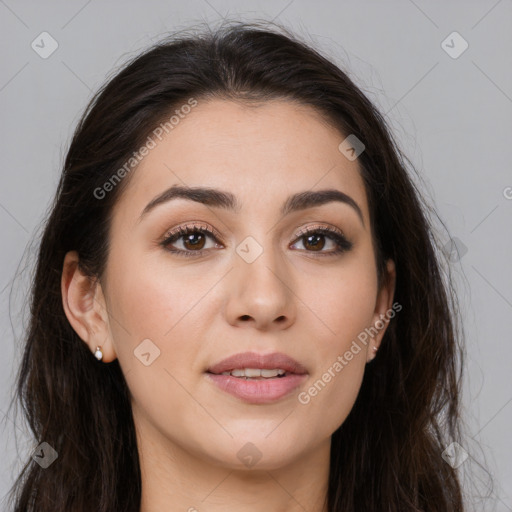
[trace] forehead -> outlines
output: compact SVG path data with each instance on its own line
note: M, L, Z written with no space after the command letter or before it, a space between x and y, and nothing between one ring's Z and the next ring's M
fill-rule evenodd
M224 100L198 101L196 106L159 139L152 135L155 144L133 172L129 183L116 208L123 211L125 216L139 215L151 199L174 184L189 186L205 186L229 191L236 195L243 209L265 206L278 210L285 198L294 193L309 190L335 188L349 195L360 205L366 224L368 217L365 189L357 160L350 161L337 149L346 136L333 127L313 108L288 101L277 100L251 105Z

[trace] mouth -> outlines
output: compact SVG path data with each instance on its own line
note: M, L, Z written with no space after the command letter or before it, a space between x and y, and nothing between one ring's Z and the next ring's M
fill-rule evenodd
M238 377L245 376L251 378L261 377L266 378L270 378L285 374L296 374L300 375L308 373L306 368L293 358L283 353L277 352L266 354L261 354L254 352L245 352L232 355L210 366L206 371L210 373L219 375L228 372ZM279 372L276 374L269 373L270 370Z
M209 373L212 375L226 375L241 379L248 380L262 380L277 379L284 378L290 375L294 375L294 373L286 371L282 369L273 369L245 368L243 369L235 369L223 372L219 374L207 371Z
M304 366L285 354L275 353L263 355L252 352L247 352L229 357L213 365L206 370L205 374L208 379L223 391L247 403L256 404L265 404L274 402L286 397L306 380L308 374Z

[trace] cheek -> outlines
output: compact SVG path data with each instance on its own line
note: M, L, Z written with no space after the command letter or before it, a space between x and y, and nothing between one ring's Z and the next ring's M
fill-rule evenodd
M309 417L323 418L322 424L319 428L326 435L330 435L343 423L353 407L358 395L366 367L367 347L358 337L371 323L375 305L375 286L372 278L363 279L361 275L352 274L331 280L331 289L316 306L322 317L317 333L321 332L325 334L314 336L314 345L317 363L314 373L298 399Z
M302 299L309 310L308 315L317 327L318 338L325 340L322 344L325 355L335 350L341 350L363 331L372 324L376 303L377 293L377 282L376 271L372 257L361 251L340 262L315 275L299 278L300 288L298 295Z
M115 298L115 306L119 315L139 333L145 335L145 331L154 333L160 338L167 333L180 318L197 303L201 296L203 287L208 285L202 280L196 280L192 282L185 272L179 270L166 267L164 259L144 257L141 253L117 262L111 267L114 286L111 291L111 295Z
M166 265L165 259L133 254L122 261L119 258L111 268L111 284L109 293L113 298L111 306L112 317L111 326L115 347L120 363L126 371L133 369L137 373L131 373L132 377L149 368L167 369L177 377L185 380L190 378L189 369L201 366L202 360L198 355L207 336L205 332L211 324L205 319L209 315L219 311L219 298L213 289L219 277L214 273L196 269L192 272ZM147 339L151 340L160 352L154 363L147 369L134 356L142 342ZM204 278L197 279L197 272L204 274ZM153 380L153 375L146 372L146 378Z
M191 287L191 281L183 272L169 271L161 262L157 265L149 259L135 256L118 261L110 267L109 282L109 293L112 298L110 324L117 357L125 375L133 400L132 406L136 405L138 412L147 418L157 418L163 428L174 423L177 413L184 414L190 409L190 396L181 385L190 380L190 369L198 359L199 346L197 340L203 340L204 313L201 309L200 300L214 284L205 280L198 280ZM149 353L145 363L142 355Z
M377 292L376 273L371 253L356 255L335 271L331 270L328 278L322 279L328 286L303 288L301 297L308 298L303 300L316 315L310 315L317 328L310 327L310 336L315 339L314 345L318 363L314 374L298 400L313 417L322 416L325 421L322 427L327 432L332 432L343 422L351 410L359 392L366 366L367 345L358 336L371 326L375 309Z

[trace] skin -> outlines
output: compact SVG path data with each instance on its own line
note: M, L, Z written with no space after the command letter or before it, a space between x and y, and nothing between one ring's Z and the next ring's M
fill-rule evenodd
M74 250L65 256L62 278L63 305L70 323L92 352L101 345L106 363L118 358L131 393L142 475L142 512L188 511L236 511L325 511L322 505L327 489L331 435L344 421L356 400L367 363L374 357L387 325L315 396L306 405L299 402L297 394L311 387L349 348L359 333L372 326L392 307L396 273L393 262L388 260L388 279L379 291L366 194L357 160L350 161L337 149L344 137L310 108L281 100L250 107L223 100L201 101L141 162L113 210L111 248L102 282L93 283L77 269L78 255ZM209 382L204 373L208 366L230 355L250 350L262 353L281 351L301 362L309 372L305 383L289 396L271 404L253 405L227 394ZM237 213L180 198L160 205L139 220L142 211L153 198L174 184L218 188L235 194L242 207ZM223 238L217 241L205 235L203 256L179 257L159 245L171 228L200 222L216 229ZM364 226L353 207L337 201L280 217L279 210L286 198L295 192L335 188L351 196L362 210ZM347 253L321 257L335 248L335 241L326 236L320 249L295 235L300 227L337 226L354 245ZM244 261L235 249L248 236L254 237L264 251L252 264ZM160 355L147 367L133 353L143 339L149 339L160 349ZM250 441L261 453L261 459L250 468L240 460L236 453ZM172 246L190 252L197 250L182 237Z

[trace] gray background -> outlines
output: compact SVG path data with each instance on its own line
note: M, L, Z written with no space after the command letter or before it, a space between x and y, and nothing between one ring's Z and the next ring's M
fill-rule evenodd
M79 116L91 96L116 67L166 33L205 21L215 23L224 17L248 20L256 18L274 19L297 32L342 66L387 117L403 149L424 177L425 190L461 251L452 268L458 282L468 353L463 401L467 433L462 446L469 455L459 469L465 482L469 472L480 471L475 482L466 484L474 497L470 510L512 511L512 411L511 362L512 274L510 265L512 250L512 155L512 25L512 0L449 1L398 0L394 1L241 1L211 0L130 2L90 0L32 2L0 0L0 31L2 39L0 93L2 156L0 198L1 251L0 256L0 320L2 357L0 363L0 498L6 494L21 463L13 436L16 429L20 456L28 457L34 445L19 417L15 426L13 409L6 415L21 350L20 338L26 317L22 307L26 295L39 225L54 193L63 159ZM50 33L60 46L48 59L42 59L30 45L44 30ZM456 59L449 56L440 43L455 30L469 43L469 48ZM449 44L457 50L462 46L456 41Z

